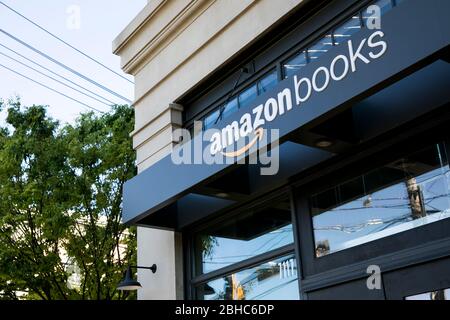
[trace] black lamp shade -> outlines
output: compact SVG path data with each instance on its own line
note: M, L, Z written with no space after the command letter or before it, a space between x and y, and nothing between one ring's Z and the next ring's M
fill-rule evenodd
M128 266L124 280L122 282L121 281L117 287L118 290L127 291L136 290L142 287L140 283L132 278L131 272L131 268L129 267Z
M207 283L205 285L204 283L203 289L203 293L206 295L211 295L216 294L215 290Z

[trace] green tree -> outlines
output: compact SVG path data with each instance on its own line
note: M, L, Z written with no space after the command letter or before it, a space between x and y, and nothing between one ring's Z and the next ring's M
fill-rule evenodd
M127 229L121 224L123 183L135 174L135 159L129 134L133 124L133 110L126 106L115 106L110 113L99 116L90 113L82 114L74 125L62 126L48 116L44 106L22 107L19 100L5 104L8 108L7 125L0 128L0 298L13 299L20 293L29 299L115 299L134 298L133 294L126 297L115 289L127 264L134 262L136 257L136 235L134 229ZM69 267L78 271L79 281L70 281Z
M131 108L124 106L116 106L111 113L98 117L92 113L82 114L74 126L67 126L64 130L64 139L68 149L69 166L72 172L71 189L71 197L76 206L72 208L73 216L75 223L70 227L68 252L82 271L83 276L80 291L83 299L111 299L121 294L114 289L123 275L123 271L129 261L134 261L136 257L135 243L136 235L135 230L126 230L121 223L122 211L122 191L124 183L135 175L135 158L129 133L133 130L133 113Z

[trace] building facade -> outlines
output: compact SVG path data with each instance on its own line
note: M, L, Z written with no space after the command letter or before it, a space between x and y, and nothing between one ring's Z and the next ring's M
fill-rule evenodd
M138 265L159 265L156 274L140 270L137 277L143 287L137 294L142 299L450 299L450 174L448 160L450 153L450 63L450 19L450 2L445 0L280 0L152 0L114 41L114 53L121 56L123 70L135 77L135 129L132 133L139 174L124 186L124 223L138 226Z

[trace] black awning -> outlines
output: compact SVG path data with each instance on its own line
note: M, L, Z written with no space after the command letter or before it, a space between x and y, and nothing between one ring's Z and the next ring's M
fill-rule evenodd
M367 63L357 60L357 69L338 81L331 81L321 93L316 92L306 101L273 120L265 124L265 129L279 129L279 172L272 176L259 175L261 165L225 164L174 164L170 154L126 183L124 190L124 223L137 224L164 228L179 229L217 211L239 202L256 193L261 193L286 183L290 177L326 160L356 144L368 140L401 124L411 120L449 102L450 65L447 60L450 41L450 20L446 17L450 9L450 1L436 0L433 4L418 0L410 0L383 16L382 26L383 38L387 45L386 52L380 57ZM317 61L306 66L298 76L311 79L320 66L330 66L336 57L344 55L350 59L348 46L339 45L325 54ZM277 87L258 98L253 105L262 104L286 88L295 93L293 78L289 78L279 83ZM350 38L355 45L363 43L376 31L364 29ZM319 137L326 137L336 142L333 147L321 149L314 146ZM247 110L241 110L227 120L227 124L238 120ZM198 136L186 144L197 145L202 137ZM360 52L367 56L372 48L363 48ZM416 19L421 23L410 23ZM245 158L245 154L237 158Z

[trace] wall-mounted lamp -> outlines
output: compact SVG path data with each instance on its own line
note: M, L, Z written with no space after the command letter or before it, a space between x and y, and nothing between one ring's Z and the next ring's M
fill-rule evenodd
M146 269L151 270L153 274L154 273L156 272L157 268L156 264L154 264L150 267L134 266L128 266L125 277L118 285L116 289L124 291L136 290L142 287L140 283L136 280L133 279L132 276L131 268L140 269Z

